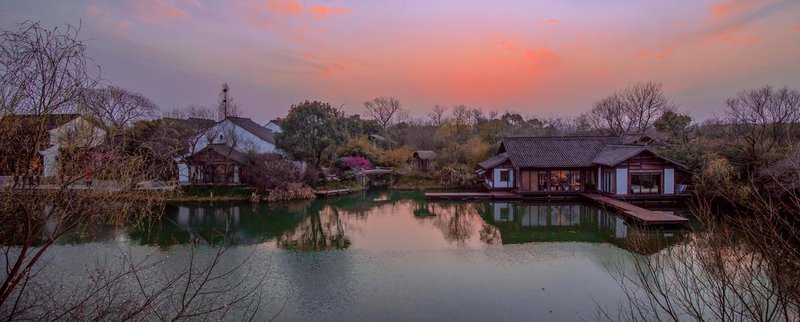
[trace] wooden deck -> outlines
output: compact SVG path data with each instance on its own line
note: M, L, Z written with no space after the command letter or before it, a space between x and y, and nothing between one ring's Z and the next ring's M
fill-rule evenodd
M523 197L517 193L509 192L444 192L442 193L425 193L426 199L441 200L507 200L520 199Z
M598 194L588 193L581 193L582 196L604 206L611 207L628 216L632 219L640 223L647 225L667 225L678 224L682 225L688 223L688 219L686 218L660 211L649 210L614 198Z
M349 194L352 191L349 189L338 189L336 190L314 190L315 194L319 197L325 197L343 195Z

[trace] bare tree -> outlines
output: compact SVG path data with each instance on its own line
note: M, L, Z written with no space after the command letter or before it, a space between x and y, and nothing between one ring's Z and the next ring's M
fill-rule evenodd
M68 25L61 28L45 29L37 22L28 21L17 25L16 30L3 30L0 34L0 105L3 114L36 114L63 113L74 109L87 88L94 87L99 81L99 67L93 72L89 70L92 61L85 56L85 45L74 40L81 30Z
M781 147L786 147L794 143L793 139L798 133L798 123L800 123L800 91L785 87L777 90L768 85L762 88L742 91L735 97L727 100L726 122L730 146L740 151L746 159L742 160L749 166L758 166L763 165L775 158L774 151Z
M158 107L154 102L142 94L114 86L109 86L96 89L88 90L84 101L86 112L102 121L107 130L124 128L130 125L135 121L149 119L156 115Z
M626 106L626 113L632 128L636 131L637 134L641 134L652 126L653 124L664 112L676 108L675 103L663 92L662 83L652 82L637 83L625 89L621 94Z
M430 122L433 126L439 127L445 124L447 120L446 115L447 107L437 104L432 107L432 111L428 113L428 117Z
M0 120L0 133L25 128L13 140L0 140L0 150L4 153L18 146L13 141L31 142L15 154L22 164L34 164L39 161L38 152L55 141L59 152L59 175L34 183L0 189L0 248L3 254L3 272L0 276L0 320L30 320L167 319L215 317L247 301L255 291L245 291L232 297L242 299L210 303L210 299L238 287L229 282L215 286L213 281L225 273L213 268L222 261L215 256L207 265L196 265L193 259L179 267L183 271L168 278L163 285L138 278L150 274L134 258L122 261L131 265L114 272L101 267L74 289L63 281L47 277L48 255L53 245L81 226L96 224L120 227L141 224L145 218L158 217L163 209L162 195L134 190L132 181L144 168L147 162L141 155L126 153L121 146L113 144L99 145L82 138L95 138L93 125L73 127L69 130L50 132L47 125L60 113L75 108L87 91L96 85L97 79L86 71L88 59L78 38L78 30L71 27L47 30L37 23L27 22L19 25L17 30L0 32L0 61L4 69L0 81L4 114ZM135 296L128 282L132 275L147 291Z
M799 154L791 153L786 159L754 176L741 180L742 173L726 159L721 157L710 157L694 178L696 198L692 199L689 210L699 224L690 226L683 242L648 256L634 255L626 256L611 272L627 295L617 317L603 310L604 317L612 320L651 321L673 321L689 319L703 321L796 321L800 315L800 219L800 191L796 187L797 170L800 166Z
M470 118L470 110L468 106L463 104L459 105L453 106L451 114L452 116L452 121L458 126L464 126L469 124Z
M626 135L631 131L632 123L627 117L626 112L626 107L621 95L616 93L601 99L593 104L593 108L588 112L582 115L583 121L595 130L606 131L612 135Z
M240 115L239 108L230 93L230 88L226 81L225 83L222 84L222 88L219 94L217 106L217 112L219 121L220 120L230 117L237 117Z
M374 119L379 123L385 133L387 128L393 124L398 114L402 111L402 107L400 101L393 97L379 97L364 103L366 109L365 114Z
M474 126L476 126L482 122L486 120L486 118L484 115L483 111L479 108L471 108L473 109L469 109L468 114L469 123Z
M666 111L674 109L675 104L663 91L661 83L654 82L634 83L621 91L616 92L595 102L592 109L580 117L578 122L589 126L598 131L613 135L641 134L651 127L658 118Z

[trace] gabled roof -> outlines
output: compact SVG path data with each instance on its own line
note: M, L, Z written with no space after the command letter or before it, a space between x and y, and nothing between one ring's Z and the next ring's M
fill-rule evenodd
M278 118L271 120L263 126L266 126L271 123L272 123L280 127L284 126L283 125L283 119L279 118Z
M228 117L227 120L228 120L256 136L265 141L270 143L275 144L275 139L272 131L258 124L249 118L237 117Z
M599 154L593 159L593 163L608 166L614 166L644 151L649 151L645 146L637 145L608 145L601 150Z
M597 164L613 167L645 151L650 153L659 158L684 170L689 169L686 165L670 158L664 157L649 147L644 145L609 145L602 150L593 161Z
M423 160L432 160L436 159L437 155L434 151L426 150L418 150L414 152L414 157L416 157Z
M186 129L203 130L209 128L218 122L210 119L196 118L180 119L182 118L170 118L166 117L161 120L169 125L175 125Z
M479 163L478 166L479 167L483 169L489 169L494 167L505 162L509 159L507 153L501 153L499 154L494 156L484 161Z
M198 153L202 152L204 150L209 150L214 152L231 160L235 161L239 163L244 163L246 159L246 155L239 151L228 146L224 144L210 144L205 148Z
M572 167L587 167L595 165L593 160L607 145L622 144L622 138L617 136L561 136L559 137L507 137L502 140L500 152L506 152L509 158L516 167L548 168L553 167L567 168Z

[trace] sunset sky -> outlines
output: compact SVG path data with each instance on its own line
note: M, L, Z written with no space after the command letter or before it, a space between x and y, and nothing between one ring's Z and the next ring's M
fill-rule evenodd
M594 100L633 82L651 80L662 81L668 94L675 98L682 111L702 120L721 110L725 99L741 90L768 84L800 88L800 0L714 0L670 1L594 0L538 1L533 0L483 1L464 0L386 1L367 0L351 1L271 0L14 1L0 0L0 27L7 29L24 20L38 20L48 26L81 23L90 56L102 67L103 77L111 83L146 94L165 110L187 104L214 104L222 81L227 81L244 114L261 122L286 114L291 104L307 99L324 100L351 113L362 113L364 101L379 96L395 96L416 116L423 116L433 104L461 104L499 111L512 110L543 117L576 115L590 108Z

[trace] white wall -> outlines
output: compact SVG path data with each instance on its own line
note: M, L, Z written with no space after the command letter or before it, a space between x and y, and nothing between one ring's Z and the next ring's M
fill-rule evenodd
M97 127L92 123L82 117L78 117L64 124L57 128L50 130L50 144L53 145L65 146L70 145L80 147L94 147L103 143L105 138L105 131Z
M495 168L493 171L493 188L510 188L514 187L514 182L515 178L513 169L502 169ZM501 171L509 171L509 178L508 182L500 181L501 175L500 176Z
M663 193L666 194L674 194L675 192L675 180L674 169L667 168L665 169L664 170L664 189Z
M283 132L281 127L273 122L270 121L270 122L263 126L265 127L276 133L281 133Z
M616 195L628 195L628 168L616 168Z
M186 163L178 163L178 179L179 183L184 184L189 183L190 179L189 172L189 168Z
M258 137L246 130L240 127L229 120L224 120L205 131L197 142L194 147L193 152L197 152L206 147L209 143L209 137L212 144L225 144L229 146L233 146L237 151L244 152L267 153L277 153L275 145Z
M57 175L60 168L57 161L58 146L52 146L47 149L39 152L43 158L43 176L48 177L52 177Z
M57 158L60 147L70 146L83 147L94 147L98 146L104 142L106 133L105 131L97 127L91 122L82 117L78 117L60 126L49 131L50 137L50 147L39 152L43 158L43 176L48 177L56 176L60 171L60 166L58 163Z

